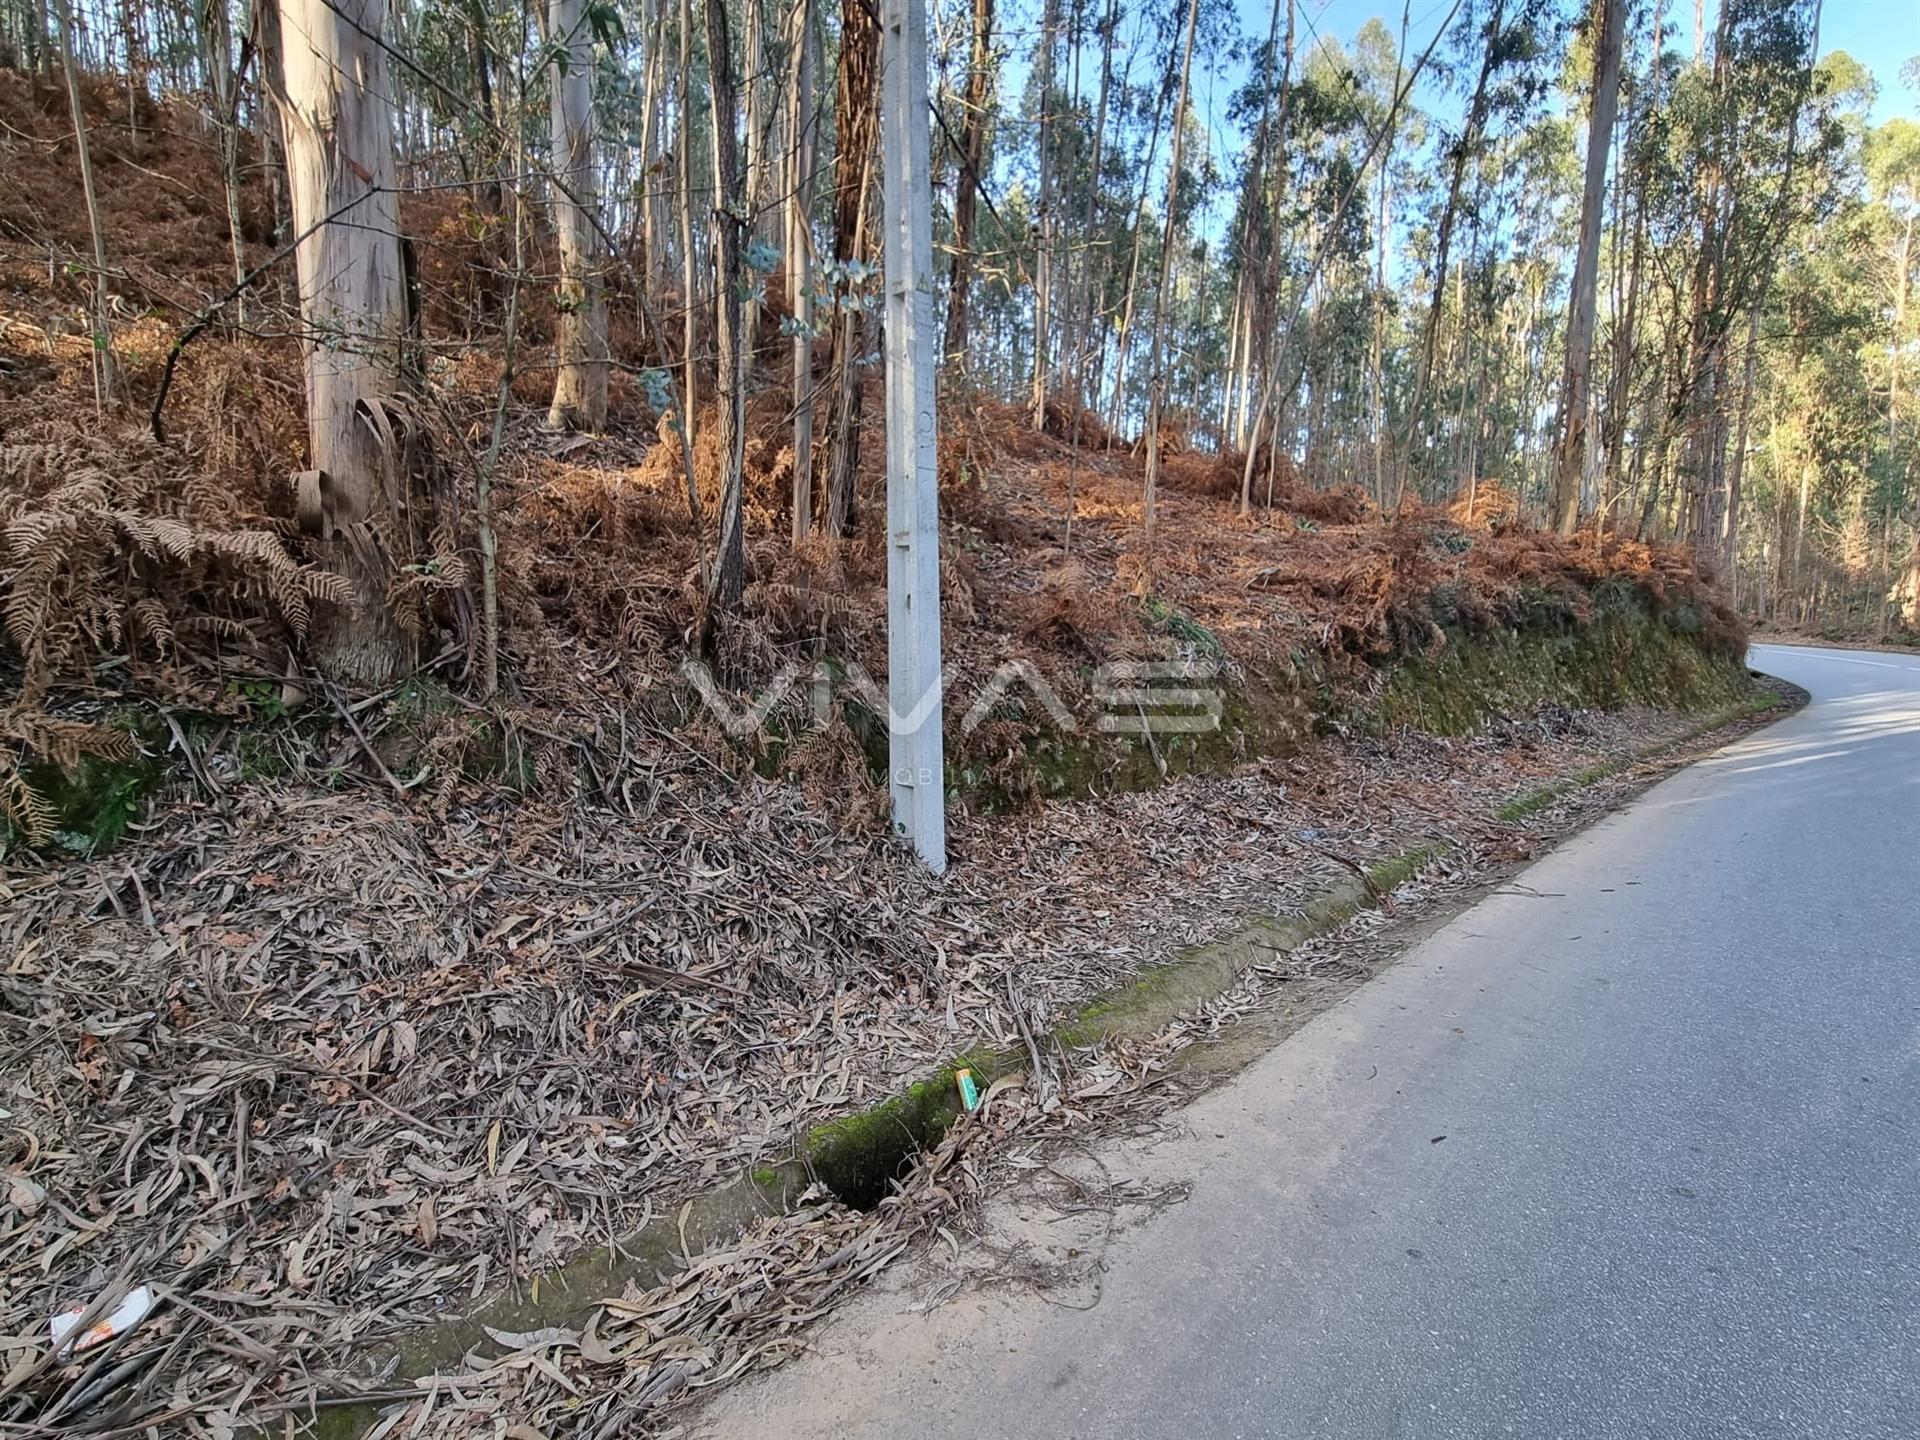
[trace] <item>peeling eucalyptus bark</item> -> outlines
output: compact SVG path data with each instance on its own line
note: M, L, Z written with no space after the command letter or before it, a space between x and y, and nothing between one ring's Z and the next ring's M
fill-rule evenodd
M382 683L405 665L409 648L388 606L389 545L411 516L408 469L395 437L372 420L400 393L407 323L392 140L392 96L385 53L379 42L387 21L387 0L278 0L278 95L291 206L303 336L311 465L322 475L318 523L323 544L354 590L354 609L329 615L315 643L325 665L343 678Z
M552 147L555 159L553 213L560 267L555 388L547 419L548 428L600 431L606 427L608 400L608 345L606 305L594 211L599 177L595 162L592 79L594 60L585 0L550 0L546 17L554 57L550 75Z

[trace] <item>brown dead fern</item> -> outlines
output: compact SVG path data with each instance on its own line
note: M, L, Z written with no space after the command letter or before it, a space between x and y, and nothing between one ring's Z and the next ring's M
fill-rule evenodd
M136 748L130 733L85 721L49 715L20 704L0 710L0 820L33 845L43 845L52 838L59 818L55 804L28 777L26 770L34 756L67 772L78 767L82 759L89 756L120 763L133 759Z
M64 427L44 430L39 441L0 448L0 617L21 661L20 696L26 706L39 706L55 684L85 682L100 659L114 655L160 663L179 662L187 651L247 633L249 625L283 626L294 639L306 633L316 603L347 605L352 594L341 576L295 558L270 518L245 512L196 481L182 456L136 433L106 436Z

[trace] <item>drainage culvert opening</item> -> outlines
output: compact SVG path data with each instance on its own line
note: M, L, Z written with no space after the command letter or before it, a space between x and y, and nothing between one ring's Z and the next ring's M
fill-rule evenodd
M871 1210L891 1193L893 1182L905 1175L921 1152L937 1143L962 1110L956 1074L966 1068L983 1091L991 1075L991 1063L961 1061L872 1109L823 1124L808 1132L804 1158L815 1176L842 1202L860 1210Z

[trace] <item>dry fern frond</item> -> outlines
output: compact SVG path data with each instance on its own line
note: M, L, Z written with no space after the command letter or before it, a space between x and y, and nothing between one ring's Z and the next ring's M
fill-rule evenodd
M159 599L149 597L134 602L127 612L127 617L139 631L152 641L157 651L163 655L177 644L175 632L165 606Z
M314 602L349 605L352 588L338 575L302 561L264 517L240 510L214 487L198 483L182 453L161 447L139 432L110 436L45 426L41 443L0 447L0 617L23 662L22 698L33 706L58 682L88 680L100 655L126 653L139 669L141 655L178 666L186 641L247 635L250 621L281 625L296 638L307 632ZM189 619L221 622L188 626Z
M51 839L58 817L53 805L20 774L10 761L0 757L0 815L32 845L42 845Z
M25 748L64 770L73 770L86 755L116 762L132 760L137 748L131 735L124 730L80 720L50 715L22 704L0 710L0 738Z
M43 758L64 770L75 769L85 755L116 762L125 762L133 757L136 748L128 732L83 722L27 713L14 717L15 733Z

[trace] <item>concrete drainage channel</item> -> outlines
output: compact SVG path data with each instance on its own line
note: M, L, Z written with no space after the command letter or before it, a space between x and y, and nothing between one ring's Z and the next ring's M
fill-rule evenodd
M457 1363L470 1351L493 1343L488 1331L525 1332L548 1327L583 1328L601 1301L630 1287L645 1289L664 1283L691 1257L737 1237L759 1218L784 1212L816 1180L855 1208L872 1208L919 1153L936 1143L962 1112L955 1072L969 1068L982 1092L996 1079L1026 1069L1028 1051L986 1049L954 1057L926 1078L867 1110L817 1126L798 1141L792 1159L754 1171L651 1221L613 1247L601 1247L463 1315L368 1349L354 1361L353 1373L402 1385ZM1331 886L1294 917L1256 917L1226 939L1187 949L1089 1004L1043 1039L1071 1049L1150 1033L1230 990L1251 967L1277 959L1375 905L1451 847L1430 842L1381 861ZM1688 730L1623 760L1591 768L1518 797L1497 811L1501 819L1517 819L1641 763L1657 761L1737 721L1777 708L1784 715L1798 705L1771 694L1719 710ZM378 1391L318 1414L307 1434L356 1437L375 1423L383 1400Z
M502 1294L466 1314L367 1349L354 1359L353 1374L401 1386L458 1363L468 1351L493 1344L489 1330L520 1333L551 1327L581 1329L606 1296L665 1283L690 1257L737 1237L759 1218L784 1212L815 1179L855 1208L871 1208L922 1151L937 1142L962 1111L955 1072L970 1068L983 1092L995 1079L1027 1068L1026 1050L982 1050L954 1057L925 1079L869 1109L816 1127L796 1144L793 1159L754 1171L649 1222L614 1247L599 1247L530 1282L520 1293ZM1378 863L1322 892L1296 917L1261 917L1221 941L1189 948L1089 1004L1044 1038L1071 1050L1112 1038L1144 1036L1230 989L1249 968L1284 956L1306 940L1330 930L1381 899L1447 848L1429 843ZM345 1439L372 1427L384 1402L377 1388L370 1396L323 1411L305 1433Z

